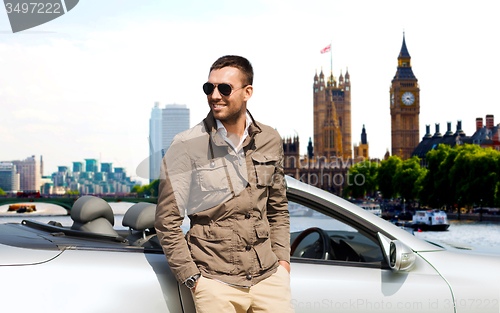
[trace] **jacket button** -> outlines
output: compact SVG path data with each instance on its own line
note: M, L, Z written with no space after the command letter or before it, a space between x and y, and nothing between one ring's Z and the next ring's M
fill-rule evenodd
M247 275L246 278L247 280L251 280L252 278L252 276L251 275Z
M248 251L251 249L251 245L247 245L246 248L247 252Z
M251 215L252 214L248 213L245 215L245 219L250 219Z

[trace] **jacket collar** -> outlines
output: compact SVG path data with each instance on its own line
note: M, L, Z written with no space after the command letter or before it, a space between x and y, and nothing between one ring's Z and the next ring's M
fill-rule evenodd
M215 136L217 133L217 124L215 119L211 110L210 110L206 117L203 121L207 132L209 132L215 143L215 144L220 145L224 145L225 143L223 139L221 143L220 141L214 138L218 138ZM248 129L248 135L249 135L243 144L244 145L248 144L247 143L249 138L253 138L254 135L258 133L262 132L262 130L260 126L255 120L247 108L247 113L248 113L252 121L252 122Z
M251 114L247 108L247 113L248 113L252 121L252 123L249 127L248 132L249 133L249 137L253 137L253 135L258 133L262 132L262 129L261 129L259 124L256 122Z

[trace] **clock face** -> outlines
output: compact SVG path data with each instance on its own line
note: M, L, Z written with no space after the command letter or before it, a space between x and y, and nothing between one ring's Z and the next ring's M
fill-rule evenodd
M413 104L415 100L413 93L409 92L407 92L403 94L402 98L402 102L406 105L408 105L408 106Z

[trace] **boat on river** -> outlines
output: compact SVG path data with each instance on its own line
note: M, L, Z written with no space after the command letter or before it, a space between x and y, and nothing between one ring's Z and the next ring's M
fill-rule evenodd
M368 211L372 213L377 216L381 217L382 215L382 211L379 204L373 203L362 203L357 205Z
M29 213L36 212L36 206L31 204L11 204L13 205L9 205L8 212L25 213Z
M429 230L444 231L448 229L450 225L448 221L447 217L446 212L435 209L433 210L425 210L416 211L412 219L412 226L416 231L417 229L424 230Z

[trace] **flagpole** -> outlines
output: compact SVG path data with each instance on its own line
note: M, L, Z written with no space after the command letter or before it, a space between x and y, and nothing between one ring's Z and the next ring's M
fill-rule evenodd
M333 61L332 54L332 49L333 51L332 46L332 39L330 45L331 62L331 73L333 73L333 63L332 59Z

